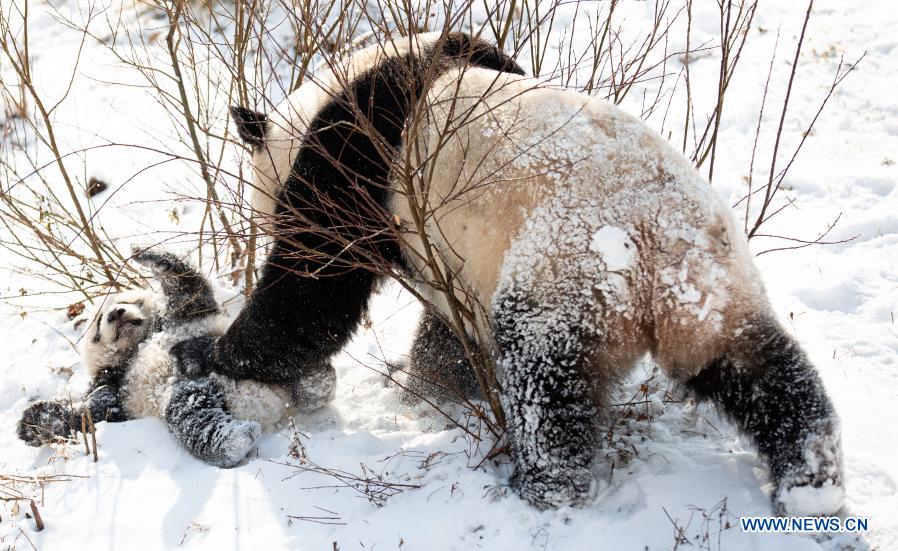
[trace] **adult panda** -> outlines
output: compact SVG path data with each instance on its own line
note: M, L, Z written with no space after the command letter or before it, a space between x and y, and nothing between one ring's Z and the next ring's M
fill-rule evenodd
M427 35L383 43L350 56L341 66L300 87L269 116L242 109L232 110L241 137L253 146L257 188L269 198L275 240L254 294L223 338L186 341L175 353L182 370L197 376L215 370L232 377L277 382L318 367L342 347L358 325L378 276L358 261L375 254L412 273L427 273L422 260L432 251L456 279L458 288L477 297L486 310L473 322L492 336L515 467L513 486L521 496L538 507L583 503L590 495L603 392L649 351L670 378L711 400L749 436L770 465L776 509L793 514L825 514L839 510L843 498L839 422L819 378L805 354L775 319L743 236L728 209L687 160L645 124L609 103L577 93L546 87L523 77L518 65L492 46L464 35ZM423 219L430 250L415 229L415 214L398 175L428 173L433 214ZM439 309L446 309L446 298L426 286L421 289Z

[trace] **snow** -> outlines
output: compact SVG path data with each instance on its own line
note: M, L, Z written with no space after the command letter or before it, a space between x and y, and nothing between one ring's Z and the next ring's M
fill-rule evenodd
M635 245L630 241L627 233L618 227L610 226L604 226L593 234L589 247L591 251L599 253L607 271L617 271L624 270L630 267L635 259L636 251Z
M782 503L784 507L795 516L808 516L826 514L830 511L838 509L844 500L844 489L827 482L819 488L808 486L794 487L782 493L778 498Z
M898 327L893 318L898 295L898 108L894 99L898 13L887 0L855 3L816 1L786 125L790 133L781 150L790 152L829 84L842 53L848 61L869 53L832 99L783 186L794 205L772 220L765 233L814 238L841 212L832 240L856 238L841 244L765 254L755 259L779 319L794 333L819 370L841 418L846 486L845 514L870 518L870 532L857 540L851 535L810 536L741 533L737 517L772 514L766 468L748 443L709 407L665 399L670 388L650 362L641 362L620 392L620 404L637 395L636 405L617 407L619 419L598 457L603 467L595 501L582 508L540 512L510 493L505 463L482 459L489 448L422 407L405 407L380 373L405 356L419 311L412 298L389 285L380 291L372 304L371 321L335 360L338 378L335 401L320 411L294 419L306 460L294 453L296 436L289 425L265 434L246 464L222 471L200 463L179 447L158 418L98 425L99 462L94 463L79 446L33 449L16 440L15 425L27 403L66 392L78 397L88 382L74 346L81 335L66 318L59 296L37 296L41 279L5 269L0 276L0 356L0 474L40 475L64 473L78 478L33 489L47 529L37 533L23 506L15 515L9 502L0 503L0 547L37 548L231 549L241 547L339 549L592 549L599 543L611 549L673 549L676 524L695 548L798 550L861 548L891 549L898 546L898 443L891 435L898 412ZM180 199L204 194L194 166L166 161L151 152L110 147L92 150L68 162L94 167L112 186L97 202L103 227L126 248L130 242L165 240L173 232L194 231L203 212L199 203ZM55 114L64 144L82 149L111 141L173 148L164 112L136 81L100 44L88 43L69 97ZM713 187L731 205L742 197L758 109L777 29L782 29L773 80L783 84L805 4L763 1L723 119ZM63 95L80 36L37 10L32 15L32 53L40 87ZM695 103L706 105L716 90L717 53L692 61ZM695 2L694 44L717 34L716 2ZM626 4L627 26L642 26L651 18L651 3ZM624 262L618 241L605 233L596 245L606 262ZM357 491L347 476L361 477L386 498L372 500ZM777 116L784 88L772 86L767 108ZM761 237L751 242L756 254L784 242ZM632 113L640 113L642 93L632 92L623 106ZM665 128L682 122L673 103ZM222 164L236 167L236 152L225 152ZM232 299L240 290L221 287L220 298ZM2 252L0 266L14 266L18 260ZM193 237L168 244L189 250ZM74 3L55 2L66 12L78 13ZM811 501L799 493L788 496L797 505ZM825 487L813 499L835 499ZM662 112L648 121L660 129ZM644 404L640 384L650 380ZM761 149L770 149L772 140L762 136ZM756 162L756 180L767 175ZM240 308L230 299L230 314Z

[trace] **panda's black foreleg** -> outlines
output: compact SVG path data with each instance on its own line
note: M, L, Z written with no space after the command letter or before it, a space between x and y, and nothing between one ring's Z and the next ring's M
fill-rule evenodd
M777 487L774 499L779 512L795 514L818 514L833 513L841 506L843 477L838 417L816 371L796 342L774 320L763 319L746 323L741 334L734 339L730 352L708 364L699 374L688 380L686 384L700 396L711 400L753 440L760 452L768 461L772 477Z
M180 380L174 384L171 396L165 412L165 421L171 433L193 456L211 465L226 468L235 467L254 446L261 432L259 423L235 419L227 410L225 393L222 387L209 377L189 380Z
M598 436L598 414L589 382L583 373L581 340L575 325L562 325L551 322L551 313L509 294L497 301L494 313L496 343L499 349L498 371L515 469L512 485L525 500L540 508L581 504L590 497L594 479L592 471Z
M123 422L130 419L122 402L119 389L111 387L101 387L92 391L88 396L86 400L86 405L89 409L94 422L106 421L109 422Z
M191 266L170 252L148 250L135 252L133 259L137 262L152 269L154 275L159 281L167 303L166 321L173 326L205 317L218 313L219 309L212 289L207 279L201 275Z
M225 334L219 338L201 337L180 342L171 349L179 373L188 377L204 376L213 371L234 379L249 379L272 384L291 384L328 364L330 357L342 349L361 322L376 281L375 273L362 269L347 269L315 278L304 275L305 267L290 267L290 256L300 254L277 244L250 299Z
M128 363L125 364L114 368L103 368L96 375L90 385L85 401L90 410L92 418L95 422L105 421L110 422L122 422L130 419L122 400L121 388Z

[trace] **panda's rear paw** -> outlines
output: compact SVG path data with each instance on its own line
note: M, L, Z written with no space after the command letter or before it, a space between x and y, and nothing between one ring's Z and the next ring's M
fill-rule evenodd
M293 390L294 398L297 410L301 413L309 413L321 408L331 402L335 396L336 382L336 372L332 365L328 363L324 366L302 376L297 382Z
M812 435L805 442L802 454L802 463L788 470L786 474L779 479L774 499L774 505L777 514L799 516L827 515L837 512L843 505L845 496L841 452L837 427L828 429Z
M76 413L74 408L68 404L58 401L39 401L32 404L25 409L17 427L17 433L20 439L30 446L39 447L60 438L68 437L71 429L71 420Z
M551 469L539 470L535 469L528 473L524 472L516 472L511 481L511 485L518 495L533 506L542 510L568 506L583 506L592 500L594 488L594 478L592 472L589 468L577 467L556 467Z
M175 270L184 264L174 253L148 248L132 247L132 257L134 261L153 270L154 274L158 275Z
M244 421L233 419L223 431L219 444L212 454L212 458L209 463L222 468L232 468L237 466L255 446L257 441L261 434L261 428L258 423L251 421Z

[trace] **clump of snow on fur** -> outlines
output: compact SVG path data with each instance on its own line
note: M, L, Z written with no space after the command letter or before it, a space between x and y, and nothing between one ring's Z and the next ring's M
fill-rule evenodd
M317 410L333 400L336 392L337 378L334 367L329 362L324 368L305 374L297 380L293 388L293 402L296 410L300 413L309 413Z
M632 266L636 256L635 246L629 238L627 232L614 226L604 226L593 234L589 249L600 254L607 270L614 271L624 270Z
M246 458L249 453L255 446L262 431L259 423L252 421L247 421L235 418L229 421L226 426L221 428L220 434L222 445L219 449L221 453L221 460L216 466L231 468L237 465Z
M795 516L804 516L827 515L836 513L843 505L845 496L844 487L835 484L830 480L819 487L805 486L798 486L780 491L776 497L778 502L781 503L786 513Z
M833 514L843 506L845 494L843 485L842 456L839 423L833 419L822 432L810 434L803 444L802 463L797 471L787 476L781 481L775 497L777 503L788 514L801 516Z

